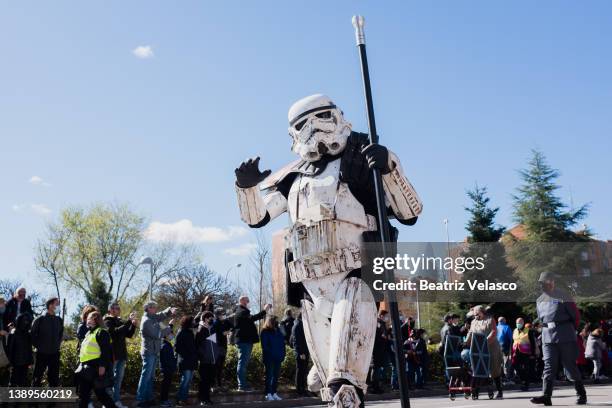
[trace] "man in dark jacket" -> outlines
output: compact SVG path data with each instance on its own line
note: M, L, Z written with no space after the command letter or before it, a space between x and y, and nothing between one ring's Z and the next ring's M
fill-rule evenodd
M122 320L120 316L121 312L119 303L114 302L110 305L108 313L104 318L104 322L112 340L113 358L113 399L116 405L121 408L123 405L120 401L120 397L121 387L125 371L127 359L127 353L126 338L131 338L134 334L138 323L136 319L136 315L133 311L127 320Z
M384 391L382 388L382 378L384 367L386 363L387 353L387 327L385 318L388 313L386 310L381 310L378 317L374 343L373 354L370 372L370 388L369 392L376 394L382 393Z
M31 333L32 337L32 343L36 350L36 360L34 368L32 386L37 387L41 386L43 375L47 371L48 386L55 387L59 386L60 353L60 348L63 337L63 321L60 317L56 315L56 310L59 305L59 298L53 297L46 301L46 311L43 315L39 316L33 321Z
M219 353L218 359L216 361L215 368L217 386L223 389L223 371L227 354L228 341L227 337L233 328L231 321L226 319L224 308L217 308L215 311L215 319L213 322L212 329L215 334Z
M248 296L241 296L237 305L233 316L234 320L234 342L238 348L239 354L237 367L238 387L238 391L245 391L250 389L247 380L247 368L251 355L253 344L260 342L255 322L262 319L266 316L266 312L270 310L272 306L269 304L264 305L264 310L252 316L248 308L249 300Z
M14 324L18 315L24 313L29 313L33 318L33 312L32 307L30 301L26 297L26 289L23 287L19 287L16 291L13 297L7 302L6 307L5 313L3 315L4 327L7 331L10 324Z
M14 329L10 334L8 338L7 355L11 364L10 387L27 387L27 380L28 368L33 362L33 358L31 332L32 317L27 314L20 314L17 318Z
M287 308L284 313L284 317L280 324L281 329L284 335L285 341L287 345L290 345L290 340L292 329L295 319L294 320L292 309Z
M307 386L308 365L309 357L309 352L305 336L301 313L299 313L293 325L290 341L291 345L295 352L296 360L296 366L295 385L298 395L308 395Z

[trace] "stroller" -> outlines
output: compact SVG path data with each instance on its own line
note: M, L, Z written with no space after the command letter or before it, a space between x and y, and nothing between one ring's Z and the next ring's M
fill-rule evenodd
M486 385L489 399L494 399L494 392L490 376L490 358L486 336L479 334L471 333L470 349L461 350L464 345L461 337L452 335L446 336L444 351L444 359L448 380L449 399L454 401L458 393L464 393L465 400L471 397L474 401L479 398L479 389Z

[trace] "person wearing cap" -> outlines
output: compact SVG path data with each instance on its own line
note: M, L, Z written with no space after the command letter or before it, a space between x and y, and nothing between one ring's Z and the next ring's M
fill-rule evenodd
M578 397L576 404L585 405L587 401L586 391L583 384L580 372L576 364L576 360L578 356L578 347L576 333L580 317L575 303L570 296L555 285L555 275L550 272L543 272L538 279L543 293L536 301L538 318L543 324L542 337L542 346L544 366L543 375L543 395L531 399L532 403L548 406L552 405L551 399L553 388L553 384L559 369L559 362L563 366L569 379L573 381Z
M45 313L35 319L32 324L31 334L32 344L36 350L32 386L37 387L41 386L43 376L47 370L48 385L52 387L59 387L60 355L60 348L63 338L63 333L64 327L62 318L56 315L56 310L60 302L57 297L51 297L45 302L46 309Z
M149 301L144 306L144 313L140 323L141 345L140 353L143 363L140 379L138 385L136 398L138 407L149 406L153 398L153 394L155 371L158 364L162 337L171 331L172 319L167 326L162 322L176 313L176 308L169 307L161 312L157 312L158 304L153 301Z

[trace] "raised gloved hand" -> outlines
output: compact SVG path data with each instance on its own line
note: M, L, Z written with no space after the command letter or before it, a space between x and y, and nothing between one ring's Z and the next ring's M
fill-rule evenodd
M256 186L258 184L271 174L271 170L266 170L262 172L259 169L259 165L260 157L255 157L241 163L241 165L235 169L236 179L236 183L238 187L243 188L248 188Z
M369 169L376 168L383 174L388 174L392 170L389 166L389 156L387 148L379 144L372 143L362 149L361 153L365 156L368 163Z

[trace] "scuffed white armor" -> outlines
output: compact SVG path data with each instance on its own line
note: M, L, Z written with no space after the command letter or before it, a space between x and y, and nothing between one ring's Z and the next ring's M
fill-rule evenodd
M255 187L245 189L237 188L241 217L248 225L258 225L267 217L273 219L286 211L290 220L289 232L286 238L286 246L294 257L288 264L289 276L292 282L301 282L313 301L302 300L302 317L306 339L317 375L309 374L309 389L320 389L322 400L329 401L337 408L358 407L361 402L354 387L366 391L366 380L373 348L376 323L376 305L370 289L361 279L354 277L346 278L350 272L361 267L360 247L363 232L377 230L377 220L367 212L340 177L341 154L336 159L329 161L321 172L298 172L291 184L286 197L276 187L285 175L301 166L300 162L293 163L260 183L262 197L254 197ZM335 155L341 152L351 131L351 125L343 119L341 112L327 96L314 95L297 102L289 111L290 131L293 141L293 150L306 162L319 160L323 154L331 152ZM407 220L420 215L422 205L415 190L404 175L398 158L389 151L391 172L382 176L386 202L398 219ZM349 381L352 386L345 383L333 397L328 385L339 380Z

